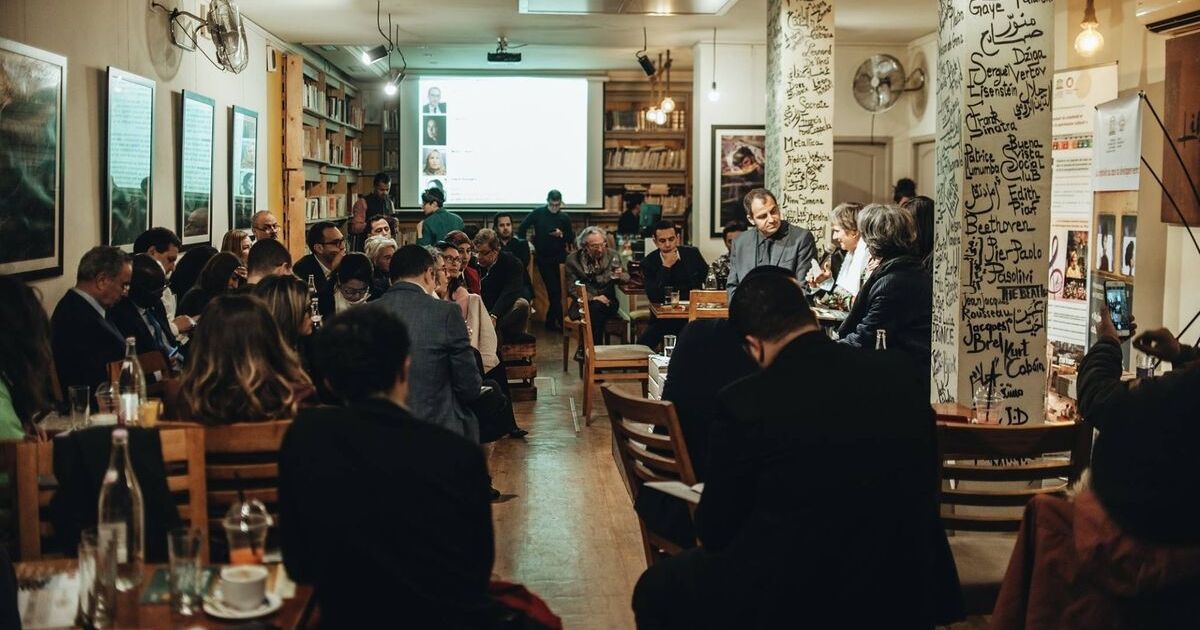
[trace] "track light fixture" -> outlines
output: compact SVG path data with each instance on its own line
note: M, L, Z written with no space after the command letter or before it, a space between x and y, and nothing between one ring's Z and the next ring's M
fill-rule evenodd
M387 46L380 45L372 48L363 50L360 57L363 64L368 66L373 64L386 58L390 52Z
M656 71L654 63L647 57L645 53L648 47L647 44L647 32L645 27L643 27L643 48L635 53L635 57L646 75L649 77L655 76Z

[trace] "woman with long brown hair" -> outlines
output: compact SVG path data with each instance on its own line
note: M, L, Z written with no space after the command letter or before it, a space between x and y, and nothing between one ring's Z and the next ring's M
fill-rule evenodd
M0 275L0 439L20 440L28 433L35 416L51 407L50 368L52 362L50 344L50 323L34 289L13 277Z
M181 380L182 385L179 397L179 415L182 419L211 424L290 418L294 417L302 401L314 393L312 383L302 368L297 354L286 342L279 326L265 303L257 297L240 294L228 294L215 297L205 309L191 341L191 350Z
M229 252L220 252L209 259L202 270L198 281L179 301L177 313L181 315L195 316L200 314L211 300L217 296L237 288L244 282L243 276L236 272L241 265L236 255Z

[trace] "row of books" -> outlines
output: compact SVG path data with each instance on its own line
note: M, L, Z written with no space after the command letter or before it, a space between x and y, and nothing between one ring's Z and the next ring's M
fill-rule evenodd
M638 110L610 110L606 112L606 131L647 131L686 130L686 112L681 109L677 109L668 114L665 123L660 125L647 119L648 108Z
M303 158L331 163L352 168L360 168L362 155L361 142L358 138L346 138L340 142L334 142L335 136L322 133L320 128L305 126L303 130Z
M399 109L385 109L382 113L382 126L384 132L394 132L399 130Z
M327 96L315 83L305 83L302 96L303 107L353 126L361 128L364 122L364 110L358 104L356 99L334 96Z
M685 149L670 149L663 145L647 146L609 146L606 142L605 155L605 168L612 169L651 170L680 170L684 168L687 157Z
M664 215L680 215L685 212L688 204L688 199L686 195L647 195L642 203L649 204L656 204L662 206ZM618 213L624 211L624 195L605 195L603 207L605 212Z
M344 217L348 214L347 195L331 194L306 197L305 207L307 220L327 219Z

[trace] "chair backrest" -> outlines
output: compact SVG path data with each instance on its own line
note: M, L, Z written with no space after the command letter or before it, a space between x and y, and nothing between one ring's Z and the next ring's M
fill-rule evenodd
M601 389L612 425L612 432L622 469L632 497L636 499L642 483L649 481L679 481L691 487L697 482L673 402L633 397L614 389L612 385L604 384ZM663 429L665 433L654 433L655 426Z
M579 299L580 303L582 335L584 339L585 354L591 360L595 360L595 353L594 340L592 334L593 322L590 315L590 308L589 299L586 286L580 282L576 282L575 285L579 291Z
M138 360L147 379L147 394L161 396L163 391L163 382L171 377L165 356L157 350L138 354ZM110 380L115 383L119 378L122 360L110 362L107 366Z
M5 441L0 444L0 470L7 471L12 492L19 558L23 561L40 559L54 534L48 512L50 502L57 486L53 466L54 441L40 442ZM168 486L176 501L181 519L191 527L203 529L208 526L204 457L204 433L200 427L162 427L159 433ZM207 561L207 543L202 553Z
M946 481L941 493L942 519L946 529L970 531L1003 532L1018 531L1021 521L1020 509L1035 495L1064 493L1090 463L1092 428L1084 423L1047 424L1031 426L1010 426L946 422L937 422L941 478ZM968 514L955 514L961 508L967 508ZM1005 511L990 508L1011 508Z
M570 295L568 291L568 285L566 281L566 267L565 263L558 264L559 276L561 311L566 321L570 305Z
M693 321L697 319L716 318L724 318L727 313L722 309L728 305L728 296L725 290L702 290L696 289L689 292L688 320ZM714 306L719 308L710 308Z
M245 422L205 427L206 465L209 515L218 522L238 498L239 479L247 498L261 500L273 514L277 514L279 473L278 460L283 437L293 420L282 420Z

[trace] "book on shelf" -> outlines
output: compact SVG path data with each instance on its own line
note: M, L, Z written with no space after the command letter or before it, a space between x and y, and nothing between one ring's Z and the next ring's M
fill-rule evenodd
M643 146L625 146L611 147L606 144L605 153L605 168L612 169L641 170L683 170L686 157L686 149L672 149L663 145Z
M306 220L311 221L316 220L342 218L347 214L347 195L326 194L306 197L305 205L306 213Z
M643 132L666 131L679 131L686 130L686 111L677 108L667 115L667 121L662 125L647 121L647 115L648 109L632 110L609 110L606 114L606 131L615 132Z
M327 142L323 139L320 127L313 127L305 125L303 128L303 157L307 159L321 161L328 161Z
M383 111L382 121L383 131L386 132L394 132L399 130L399 111L395 109Z
M326 115L327 110L325 93L319 89L318 84L305 82L302 94L302 102L304 108Z
M330 162L335 165L356 168L361 168L361 141L356 138L346 138L341 144L330 139Z

